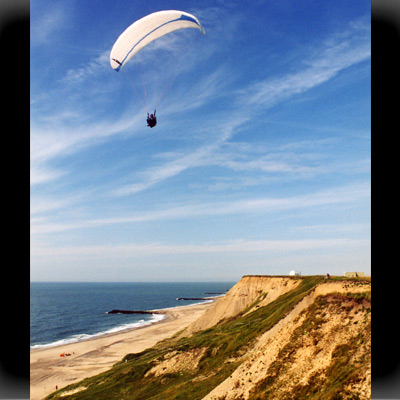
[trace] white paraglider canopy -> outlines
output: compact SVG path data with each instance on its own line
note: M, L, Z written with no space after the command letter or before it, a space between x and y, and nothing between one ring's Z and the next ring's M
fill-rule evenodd
M119 37L116 41L110 53L110 62L111 66L114 70L118 71L137 53L144 47L158 38L176 30L187 28L193 28L198 29L205 35L205 30L196 17L186 12L174 10L166 10L153 13L142 18L130 25Z

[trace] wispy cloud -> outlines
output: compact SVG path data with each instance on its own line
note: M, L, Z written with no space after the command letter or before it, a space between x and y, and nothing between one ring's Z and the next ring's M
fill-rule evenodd
M343 204L353 204L370 198L370 185L366 184L355 184L353 185L339 187L313 193L288 197L275 197L247 198L235 201L225 201L178 206L156 211L146 212L142 212L139 214L113 218L72 221L65 223L49 223L44 220L39 221L31 226L31 234L37 234L61 232L73 229L92 228L109 225L128 224L155 221L196 218L207 216L217 216L247 214L266 214L292 210L306 209Z
M234 78L234 74L229 72L225 66L220 66L219 68L200 78L192 84L189 92L186 87L181 87L175 94L171 93L171 103L165 107L165 112L180 112L178 113L186 112L216 101L220 98L229 97L230 93L228 89Z
M109 50L107 50L102 52L98 55L89 60L84 66L77 68L68 70L66 74L60 81L65 84L78 84L94 75L98 75L100 72L107 71L109 67Z
M52 3L52 6L42 12L40 16L36 16L35 20L36 22L35 24L31 24L30 31L30 36L31 44L42 44L50 40L54 40L54 36L56 32L61 30L65 28L70 20L71 11L70 2L66 7L67 3ZM39 11L35 9L36 12Z
M143 118L140 114L133 115L129 113L122 117L117 121L111 121L104 118L97 122L93 122L89 123L83 119L82 124L79 124L80 117L67 122L62 118L54 118L54 122L49 122L44 128L33 124L31 131L31 139L30 143L31 151L31 185L50 181L65 175L68 171L50 166L51 161L57 158L61 158L75 153L94 145L98 145L100 141L108 140L113 136L125 133L128 129L132 133L132 128L139 126L139 121L142 122Z
M229 121L229 123L214 127L215 136L214 140L206 144L201 145L187 154L179 155L173 160L156 167L150 167L139 175L139 182L131 184L125 185L112 191L111 195L122 196L137 193L165 180L175 176L191 168L207 165L209 165L209 159L213 152L217 149L233 135L235 129L247 120L247 118L238 117Z
M342 233L349 234L360 233L363 235L369 234L371 229L371 223L353 224L344 224L339 223L335 224L331 224L311 225L295 227L291 231L312 234L338 234L336 233L344 234Z
M181 254L218 253L239 253L266 252L270 253L281 252L295 252L307 250L307 251L328 248L368 248L370 242L366 239L359 239L342 238L338 239L314 239L292 240L243 240L245 239L209 244L167 244L157 243L141 244L80 246L60 247L52 247L41 244L34 245L33 257L57 257L76 256L80 258L99 258L97 257L116 259L126 258L149 257L156 255Z
M371 53L370 42L370 30L368 21L361 19L350 24L347 30L336 34L326 40L318 50L313 52L313 56L297 64L301 67L298 71L290 73L280 77L270 78L258 81L243 89L238 92L238 102L241 104L245 102L255 105L259 105L265 107L272 107L294 95L302 93L315 87L331 79L341 71L353 65L366 60L370 58Z
M30 182L31 186L40 184L45 183L59 179L67 173L65 170L61 170L57 168L52 168L40 163L31 162L30 171Z

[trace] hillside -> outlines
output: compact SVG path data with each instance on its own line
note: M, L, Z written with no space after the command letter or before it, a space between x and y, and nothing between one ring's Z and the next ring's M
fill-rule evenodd
M209 328L217 324L224 319L236 316L244 310L248 308L251 304L257 301L256 307L260 307L266 305L280 296L296 287L300 282L300 280L287 277L251 276L244 276L226 295L217 301L215 305L189 327L185 330L184 334L188 335L201 330Z
M127 355L109 371L67 387L50 395L47 399L157 399L208 400L251 399L370 399L371 365L370 355L371 339L371 279L354 279L334 278L328 281L318 276L304 277L244 276L224 297L220 299L198 320L178 334L141 353Z

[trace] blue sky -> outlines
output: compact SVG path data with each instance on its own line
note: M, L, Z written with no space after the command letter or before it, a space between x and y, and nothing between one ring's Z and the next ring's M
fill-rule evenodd
M370 166L370 2L365 0L324 2L308 1L124 1L31 0L31 281L235 281L245 274L288 274L291 269L307 274L341 275L345 271L363 271L370 275ZM206 30L205 36L195 29L180 30L154 42L138 54L118 73L109 64L109 53L116 39L131 23L147 14L164 9L176 9L195 14ZM146 127L146 113L157 107L158 125L152 129Z

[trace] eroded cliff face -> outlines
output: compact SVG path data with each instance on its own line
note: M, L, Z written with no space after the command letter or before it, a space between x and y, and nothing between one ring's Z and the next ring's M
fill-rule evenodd
M371 303L370 296L362 295L370 291L370 282L326 282L319 285L270 330L260 335L255 345L247 352L238 368L224 381L203 398L203 400L264 399L332 399L336 398L351 399L371 399Z
M276 299L283 294L288 292L298 285L302 281L298 278L284 277L258 276L244 276L241 280L228 291L226 295L217 301L214 306L210 309L200 318L192 324L184 331L184 335L192 334L199 331L212 327L224 320L233 317L246 310L250 312L256 308L262 307Z
M236 362L241 359L241 364L229 377L210 392L203 400L266 399L286 399L297 393L305 398L319 392L324 396L334 395L335 390L346 398L354 395L361 399L369 399L371 395L370 337L371 315L371 306L370 297L358 296L371 290L370 281L324 280L308 295L303 298L290 312L273 327L260 335L252 348L238 358L230 358L229 363ZM261 307L265 306L296 287L303 278L291 277L244 276L234 287L198 320L188 327L181 336L186 336L212 327L238 315L247 315ZM344 373L342 381L335 375L343 375L343 362L347 365L349 373ZM338 385L330 385L333 379L338 381Z

